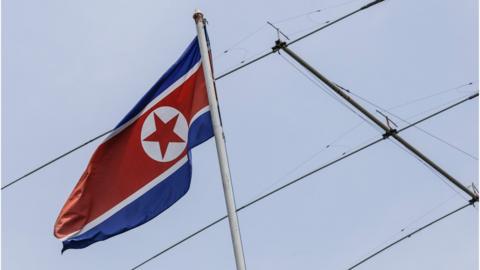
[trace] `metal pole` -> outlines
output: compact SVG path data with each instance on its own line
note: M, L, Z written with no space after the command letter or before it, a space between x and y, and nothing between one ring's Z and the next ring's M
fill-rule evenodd
M205 78L208 97L211 117L219 162L221 173L224 193L233 246L237 270L245 270L246 268L238 221L229 167L227 156L223 130L220 119L218 107L218 102L216 96L209 54L204 27L204 20L203 13L197 9L193 16L196 24L204 74Z
M397 134L397 130L390 128L363 107L348 95L339 87L337 85L330 81L291 50L287 46L285 42L277 41L276 46L272 48L274 51L283 50L291 57L310 72L333 90L337 94L348 102L373 122L383 129L385 132L384 137L392 137L417 156L459 188L470 196L473 202L478 201L478 195L467 188L460 182L436 164L417 149Z

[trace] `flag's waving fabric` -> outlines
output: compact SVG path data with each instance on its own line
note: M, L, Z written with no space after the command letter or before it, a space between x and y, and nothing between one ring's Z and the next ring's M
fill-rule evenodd
M145 223L171 206L188 191L191 177L191 166L189 158L189 150L213 136L206 89L198 42L195 38L180 58L144 96L117 126L114 132L97 148L79 181L68 198L57 219L54 229L55 236L63 241L63 250L74 248L83 248L95 242L103 240Z

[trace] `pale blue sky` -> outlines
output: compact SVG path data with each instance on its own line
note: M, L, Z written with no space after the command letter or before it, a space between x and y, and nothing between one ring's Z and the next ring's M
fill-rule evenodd
M176 59L196 34L192 14L197 7L203 10L207 19L217 75L273 46L276 35L265 21L276 22L288 36L295 37L361 6L368 1L331 0L267 1L61 1L3 0L2 12L2 185L71 148L113 127ZM403 235L400 230L410 231L462 205L466 201L424 166L390 141L386 141L314 175L241 212L239 218L248 269L345 269L383 245ZM426 114L421 113L478 91L478 0L387 0L381 4L300 42L290 47L333 81L386 108L470 82L474 83L392 111L405 119L414 120ZM237 204L241 205L379 135L378 131L365 123L322 152L326 145L360 122L358 117L305 78L279 56L274 55L220 80L217 84ZM178 203L150 222L136 229L81 250L71 250L60 256L61 243L53 235L53 225L60 209L100 141L91 144L16 184L2 192L2 269L128 269L225 213L225 208L214 142L210 140L193 150L193 174L191 190ZM478 269L478 208L468 208L377 257L357 269ZM234 259L226 220L149 263L141 269L234 269ZM478 157L478 100L474 100L419 126ZM404 137L465 184L478 183L478 162L414 128L403 133ZM283 19L319 9L323 11L287 20ZM243 38L254 32L253 36L238 44Z

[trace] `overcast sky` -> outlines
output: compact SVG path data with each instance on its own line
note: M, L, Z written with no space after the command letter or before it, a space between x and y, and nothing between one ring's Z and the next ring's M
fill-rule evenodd
M138 1L2 0L2 186L47 161L115 126L147 90L179 56L196 34L192 14L197 7L203 10L207 19L216 76L273 47L277 34L265 21L272 21L292 39L369 2L364 0L234 1ZM239 218L248 269L345 269L382 246L465 203L466 197L393 142L387 140L311 176L240 212ZM413 121L478 90L478 0L387 0L380 4L295 44L290 47L330 79L407 121ZM290 65L288 56L276 54L217 81L217 85L236 197L238 207L382 134L379 130L367 124ZM2 191L2 269L128 269L226 213L214 142L210 140L193 150L193 176L190 191L175 205L143 226L81 250L70 250L61 255L61 242L53 236L53 225L60 210L100 141L98 140ZM371 270L422 269L478 269L478 208L469 207L396 246L358 268ZM469 154L468 155L415 128L401 134L465 185L478 184L478 103L475 99L418 126ZM234 269L235 264L226 220L145 265L142 269ZM401 127L407 124L396 117L392 119ZM376 107L363 103L374 114Z

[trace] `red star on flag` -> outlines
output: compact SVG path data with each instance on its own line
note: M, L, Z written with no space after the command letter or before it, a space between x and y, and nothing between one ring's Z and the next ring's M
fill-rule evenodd
M154 113L154 118L155 126L156 130L145 138L144 141L158 142L160 147L162 158L165 157L166 152L170 143L175 142L185 142L174 130L179 115L178 114L174 117L165 123Z

